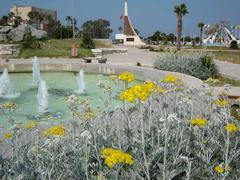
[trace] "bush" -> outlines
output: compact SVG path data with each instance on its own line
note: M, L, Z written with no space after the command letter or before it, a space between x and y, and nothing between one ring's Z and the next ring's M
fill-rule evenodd
M40 49L41 47L40 43L37 41L36 37L31 35L31 33L29 33L25 35L24 38L22 45L22 48L25 49Z
M83 37L81 47L88 49L94 49L95 47L95 46L94 42L90 36L86 34L84 34Z
M209 54L205 53L201 52L203 53L178 54L174 53L166 53L160 57L160 58L155 61L154 66L157 69L182 73L190 75L196 77L200 79L205 80L211 77L215 78L218 77L218 70L214 62L213 57Z
M231 40L230 47L228 48L233 49L239 49L239 47L237 41L233 40L232 42Z

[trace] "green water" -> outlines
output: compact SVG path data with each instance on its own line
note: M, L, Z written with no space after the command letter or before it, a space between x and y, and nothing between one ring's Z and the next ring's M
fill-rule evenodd
M8 126L8 117L13 117L16 123L25 123L30 120L36 120L47 121L51 120L58 121L63 121L69 119L70 115L69 109L67 107L67 103L64 98L74 93L74 90L78 89L77 79L78 73L41 73L41 78L46 81L48 89L49 95L49 114L41 114L37 112L37 101L36 97L37 93L37 88L31 87L32 77L32 73L15 73L13 74L9 74L10 79L16 91L22 93L18 98L9 100L0 98L0 106L6 102L10 101L16 103L18 107L13 113L8 113L0 111L0 126ZM95 74L85 74L86 92L88 93L85 95L76 95L81 99L89 99L89 105L91 108L104 107L104 98L103 90L99 88L97 84L100 82L103 82L112 88L113 94L117 95L117 93L124 85L115 82L108 76L101 75ZM113 107L120 104L119 100L112 99L111 103Z

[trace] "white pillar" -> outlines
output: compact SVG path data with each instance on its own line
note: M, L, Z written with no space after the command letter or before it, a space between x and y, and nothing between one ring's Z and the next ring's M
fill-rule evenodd
M128 0L125 0L125 7L124 16L128 16Z

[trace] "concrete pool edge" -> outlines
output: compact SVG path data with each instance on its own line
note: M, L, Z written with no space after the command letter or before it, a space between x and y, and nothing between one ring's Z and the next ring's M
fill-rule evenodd
M190 87L199 88L204 84L201 80L191 76L185 74L174 72L164 71L155 69L148 67L129 66L110 64L90 64L84 63L77 61L43 61L39 60L40 64L40 68L42 72L79 72L80 69L83 69L86 73L103 74L110 75L119 74L123 72L128 71L134 73L137 79L140 80L144 81L149 80L157 82L164 78L166 76L170 74L172 74L182 79L183 83L187 86ZM12 63L11 62L7 63L2 63L0 64L0 68L1 72L4 68L7 68L9 72L13 73L28 72L32 72L32 65L31 61L27 62L23 62L20 61Z

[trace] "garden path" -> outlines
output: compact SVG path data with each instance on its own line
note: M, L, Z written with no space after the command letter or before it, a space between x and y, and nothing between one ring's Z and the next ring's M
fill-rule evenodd
M221 75L222 74L224 76L228 77L233 79L240 80L240 64L235 64L227 62L215 60L216 63L219 69Z
M128 53L126 54L113 54L107 55L108 61L108 63L121 64L132 65L136 65L138 61L141 65L145 66L149 66L152 67L155 60L156 59L162 54L158 52L151 52L147 49L141 49L133 47L128 47ZM216 63L219 69L220 73L221 74L228 77L233 79L240 80L240 64L234 64L232 63L215 60Z

